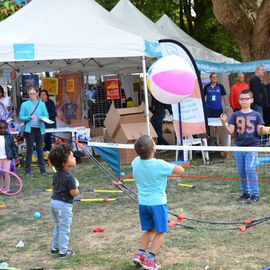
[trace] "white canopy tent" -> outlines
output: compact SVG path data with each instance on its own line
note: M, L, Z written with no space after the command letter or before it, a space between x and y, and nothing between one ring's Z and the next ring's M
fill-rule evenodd
M145 40L149 40L172 39L178 41L184 45L191 53L195 60L201 60L218 63L239 63L231 58L222 55L211 50L204 46L184 32L173 23L167 15L163 15L156 24L153 22L142 13L128 0L120 0L116 5L111 11L111 13L121 20L127 25L131 27L135 27L143 36Z
M126 27L123 23L112 15L93 0L52 0L48 1L38 0L34 0L27 5L5 20L0 23L0 65L2 69L7 68L21 72L58 71L75 71L79 70L92 71L96 74L111 72L118 72L127 68L137 71L142 69L140 57L144 56L144 39L130 27Z
M152 41L156 41L162 39L166 39L170 37L154 23L141 12L128 0L120 0L114 7L111 11L112 14L123 22L128 26L133 27L143 36L145 40Z
M147 95L146 76L145 49L145 42L143 37L135 30L125 25L93 0L52 0L48 1L38 0L32 0L30 3L5 20L0 23L0 68L4 70L8 69L19 73L28 72L54 71L67 72L85 71L93 74L106 74L110 73L119 74L135 72L143 72L144 76L144 90ZM148 134L150 134L148 101L147 98L145 102L146 110L147 126ZM14 95L18 95L15 90Z
M157 26L167 34L169 38L177 40L184 44L189 50L193 56L195 60L201 60L213 62L218 63L238 63L238 61L237 61L232 58L227 57L212 50L206 47L190 36L181 29L165 14L156 22Z

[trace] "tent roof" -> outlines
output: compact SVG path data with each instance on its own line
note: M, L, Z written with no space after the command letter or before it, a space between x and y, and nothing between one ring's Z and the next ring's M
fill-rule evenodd
M188 48L191 53L196 60L201 60L219 63L238 63L238 61L237 61L232 58L227 57L212 50L206 47L190 36L182 30L165 14L156 22L156 25L165 32L169 38L174 39L179 41Z
M142 36L143 36L145 40L151 41L155 41L168 38L168 35L162 30L158 27L156 26L154 22L153 22L141 12L128 0L120 0L114 7L111 11L112 14L116 17L121 20L127 25L134 28L139 31Z
M131 64L136 66L141 65L139 60L131 60L129 64L124 64L123 57L136 57L144 55L144 40L138 32L130 27L125 26L120 20L116 18L93 0L51 0L47 1L41 0L32 0L30 3L5 20L0 23L0 66L4 68L8 67L25 71L62 70L69 69L72 65L75 69L82 70L101 69L106 66L106 70L115 69L116 62L120 62L123 69ZM114 60L104 58L115 58ZM8 65L3 63L8 61Z
M111 13L131 27L135 27L147 41L148 40L173 39L180 42L187 47L195 59L196 60L200 60L219 63L239 63L231 58L225 56L207 48L197 41L191 37L179 28L177 26L167 15L163 15L155 24L141 12L128 0L120 0L116 5L111 11Z

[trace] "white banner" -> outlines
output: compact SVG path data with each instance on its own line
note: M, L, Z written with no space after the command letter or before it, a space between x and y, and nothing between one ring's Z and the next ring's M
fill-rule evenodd
M172 105L173 115L173 120L176 133L179 140L181 132L182 136L188 136L198 134L206 134L206 128L204 112L202 100L201 89L201 84L200 79L197 68L195 68L195 61L184 46L178 44L171 41L161 41L160 46L163 56L170 55L177 55L181 57L187 61L196 75L197 75L197 80L195 81L193 94L189 97L182 100L179 107L178 103ZM180 106L180 112L178 111ZM181 126L179 125L181 122Z

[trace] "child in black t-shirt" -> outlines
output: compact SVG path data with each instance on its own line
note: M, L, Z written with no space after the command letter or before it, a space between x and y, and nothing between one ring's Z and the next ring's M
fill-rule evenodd
M50 203L50 207L53 223L54 221L54 229L52 237L51 250L51 254L59 254L60 259L65 257L74 255L73 251L68 249L70 230L73 215L72 211L73 207L73 197L79 195L79 191L76 185L76 180L67 170L76 166L76 160L70 147L66 144L60 144L51 150L49 155L49 159L50 163L54 166L57 172L53 175L53 189L52 187L53 193Z

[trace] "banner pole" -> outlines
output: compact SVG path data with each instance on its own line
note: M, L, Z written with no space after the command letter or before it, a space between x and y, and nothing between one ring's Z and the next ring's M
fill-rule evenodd
M150 133L150 124L149 111L149 107L148 96L147 87L146 70L146 65L145 56L143 56L142 59L143 76L144 91L145 101L145 112L147 128L147 135L151 136Z

